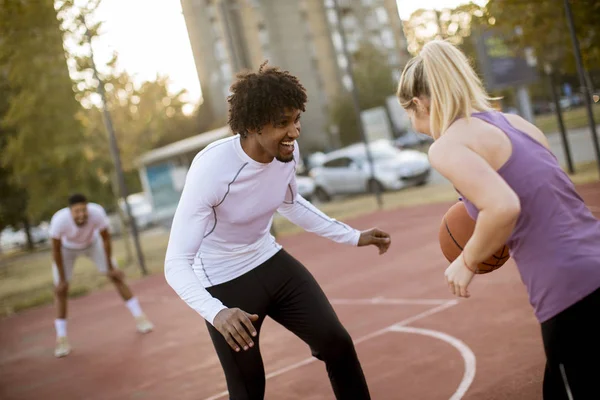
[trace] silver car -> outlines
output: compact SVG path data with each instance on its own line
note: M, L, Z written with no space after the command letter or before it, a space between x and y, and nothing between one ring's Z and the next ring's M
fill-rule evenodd
M418 151L397 149L390 141L380 140L369 144L369 148L373 157L374 171L374 176L372 180L364 144L358 143L327 154L322 164L312 169L309 174L315 180L315 197L322 202L328 201L334 196L342 194L353 194L377 191L396 190L409 186L420 185L427 183L431 168L427 155Z

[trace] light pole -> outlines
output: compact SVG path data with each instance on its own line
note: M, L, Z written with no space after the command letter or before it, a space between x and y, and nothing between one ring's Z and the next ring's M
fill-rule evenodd
M591 102L592 94L591 89L587 84L584 67L582 61L579 43L576 33L571 9L569 0L564 0L564 6L568 25L573 46L573 49L581 87L584 93L584 98L588 119L590 126L595 153L598 166L598 170L600 173L600 146L597 134Z
M347 67L346 69L351 81L350 93L352 98L353 106L357 119L358 126L361 137L364 143L367 158L370 168L370 181L375 183L375 173L373 160L366 135L361 116L361 110L358 90L355 83L353 73L352 58L348 51L342 17L342 13L337 0L333 0L334 7L337 17L341 39L342 49L344 56L347 61ZM380 185L374 183L375 195L379 209L383 208L383 204Z
M91 66L94 78L98 81L98 87L97 91L101 98L103 118L109 141L110 152L112 157L116 173L120 195L124 202L126 207L126 212L130 222L131 228L139 266L144 276L148 274L145 264L144 258L139 241L139 237L136 223L127 199L128 193L122 168L118 147L110 114L107 108L106 96L104 84L98 73L94 59L94 54L92 44L92 35L86 24L85 18L82 14L80 18L84 26L87 42L90 48L90 54Z

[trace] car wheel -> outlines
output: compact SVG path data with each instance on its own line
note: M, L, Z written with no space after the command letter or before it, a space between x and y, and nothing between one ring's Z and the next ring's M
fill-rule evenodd
M375 193L379 192L380 193L384 192L384 188L383 186L380 182L375 179L371 179L368 183L367 188L368 192L371 193Z
M314 194L318 201L325 203L330 201L331 200L331 196L322 188L321 187L317 187L315 190Z

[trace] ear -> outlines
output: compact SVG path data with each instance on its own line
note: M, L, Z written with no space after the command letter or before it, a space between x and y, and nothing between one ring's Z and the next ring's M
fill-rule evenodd
M429 99L425 98L413 97L411 101L414 105L416 109L419 113L426 113L428 114L430 110L430 104Z
M255 136L253 135L259 134L260 136L261 132L260 129L247 129L245 138L246 137Z

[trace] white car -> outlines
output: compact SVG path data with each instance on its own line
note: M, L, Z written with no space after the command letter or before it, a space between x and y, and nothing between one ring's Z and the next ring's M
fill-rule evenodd
M414 150L399 150L388 140L380 140L369 144L369 149L373 158L374 172L374 178L372 178L364 144L359 143L328 153L322 165L314 168L310 171L310 175L315 181L315 197L320 201L324 202L328 201L334 196L342 194L350 194L401 189L408 186L421 185L427 183L431 169L427 154Z
M127 198L132 214L135 219L137 228L140 230L144 230L154 225L154 215L152 205L144 193L140 192L129 195ZM126 206L122 199L119 199L119 205L124 215L127 215Z
M310 177L297 175L296 180L298 193L304 198L309 201L311 201L314 195L315 189L315 184L314 180Z

